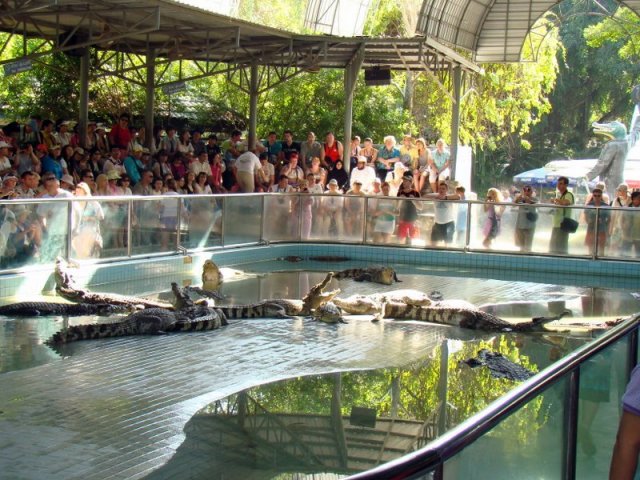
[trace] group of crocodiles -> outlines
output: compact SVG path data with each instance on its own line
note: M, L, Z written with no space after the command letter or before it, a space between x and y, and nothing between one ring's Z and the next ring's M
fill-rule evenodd
M332 278L350 278L373 281L385 280L398 281L394 270L389 267L374 267L366 269L352 269L334 274L330 271L323 281L312 287L303 299L272 299L246 305L212 305L206 300L194 302L188 294L194 291L206 297L221 298L216 292L197 288L180 288L173 282L172 289L175 299L173 304L156 300L110 293L92 292L77 285L71 270L62 259L57 260L55 270L56 292L71 303L25 302L0 306L0 315L15 316L27 316L57 314L70 315L105 314L133 311L119 321L68 327L52 336L47 343L53 345L80 340L122 336L210 330L226 325L228 319L254 318L290 318L294 316L304 316L328 323L344 323L343 313L358 315L374 315L373 322L385 318L399 320L417 320L488 331L528 331L543 330L543 324L560 317L535 318L528 322L513 324L481 310L472 304L461 300L438 300L434 294L428 295L420 291L407 289L368 295L355 295L345 298L338 297L340 289L325 291ZM213 262L207 261L203 270L203 280Z

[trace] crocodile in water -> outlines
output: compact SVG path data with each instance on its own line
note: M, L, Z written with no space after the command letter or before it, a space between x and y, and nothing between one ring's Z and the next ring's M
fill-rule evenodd
M367 268L357 268L344 270L336 273L335 276L336 279L352 278L356 281L365 281L387 285L391 285L395 282L400 282L394 269L390 267L369 267Z
M132 311L130 306L106 304L73 303L39 302L19 302L17 303L0 306L0 315L12 317L21 316L69 315L73 316L78 315L111 315L115 313Z
M536 374L520 365L513 362L505 357L500 353L483 349L478 352L477 358L468 359L461 362L472 368L482 367L484 366L488 368L492 376L496 378L504 378L516 381L523 381Z

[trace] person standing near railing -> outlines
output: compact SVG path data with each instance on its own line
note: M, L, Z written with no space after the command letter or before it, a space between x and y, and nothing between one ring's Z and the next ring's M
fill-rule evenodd
M571 209L561 208L556 208L554 214L552 224L552 230L549 249L549 253L559 253L564 254L568 253L568 245L569 233L560 227L565 217L571 217ZM568 187L569 181L567 177L558 177L557 186L556 198L551 199L550 203L564 207L572 205L576 202L572 193L568 191Z
M635 367L622 400L623 413L619 424L610 467L609 480L633 480L637 469L638 457L640 453L640 365Z

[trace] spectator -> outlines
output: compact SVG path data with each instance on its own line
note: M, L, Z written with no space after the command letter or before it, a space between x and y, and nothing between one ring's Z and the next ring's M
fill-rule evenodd
M398 219L398 229L397 236L400 241L406 241L406 244L411 244L411 240L418 237L419 232L415 225L418 218L418 211L423 209L421 201L403 200L400 204ZM402 178L402 183L397 193L397 197L403 197L408 199L415 198L420 198L420 193L413 188L413 177L410 172L406 172Z
M11 173L5 176L2 182L2 187L0 190L0 199L12 199L17 198L19 194L15 190L18 180L16 176Z
M43 142L47 147L49 149L54 145L58 143L55 136L54 127L54 122L46 118L42 123L42 136Z
M33 218L31 211L24 205L19 205L13 208L16 222L16 226L15 230L9 237L9 243L14 252L14 260L17 264L21 264L33 258L39 258L40 254L39 251L42 244L42 229L39 222Z
M431 153L434 161L434 167L432 170L430 177L430 183L433 191L435 191L437 183L438 182L449 179L450 173L450 153L444 140L441 138L436 141L436 149Z
M125 173L126 171L122 161L122 152L121 148L117 146L113 146L111 149L111 155L107 159L104 164L103 169L103 173L108 174L112 170L116 170L120 174Z
M212 174L212 170L208 160L208 156L206 151L202 150L199 155L198 158L191 162L189 166L189 171L194 173L196 176L201 172L205 173L208 179L211 179Z
M155 176L161 178L168 174L172 174L171 165L169 162L169 156L165 150L160 150L157 155L157 161L152 165L152 169Z
M344 149L342 143L337 140L333 132L327 132L325 138L325 142L321 151L321 155L320 160L322 165L330 170L333 169L338 161L342 161L344 157Z
M171 170L170 174L174 179L181 178L186 175L187 169L185 165L183 153L179 151L175 153L171 162ZM165 173L163 177L166 179L167 174Z
M591 195L591 199L587 206L597 207L600 210L592 209L585 210L585 214L587 225L587 230L585 240L590 256L595 253L596 237L598 247L597 254L601 256L605 256L605 248L609 230L610 216L608 209L608 204L604 202L603 197L604 194L602 188L593 188Z
M628 211L621 212L621 217L620 222L622 233L622 250L625 254L636 258L640 258L640 191L634 191L631 195L631 204Z
M559 253L564 254L568 253L568 243L569 233L561 229L562 220L566 217L571 218L571 209L561 208L556 208L554 214L552 222L552 230L549 249L550 253ZM551 199L550 203L564 207L575 204L574 196L568 189L569 180L565 177L559 177L557 183L557 189L556 198Z
M337 181L338 188L342 193L346 190L349 184L349 177L347 173L344 169L342 160L336 161L334 166L329 172L327 176L327 180L330 184L331 180Z
M38 195L37 190L40 178L40 176L38 173L30 171L26 171L21 174L20 179L20 183L16 186L15 190L16 194L16 198L34 198Z
M96 126L96 148L100 153L101 155L106 156L111 150L111 144L109 138L106 133L106 129L104 125L99 122Z
M416 167L418 159L418 153L416 148L413 144L413 140L411 135L404 135L402 145L399 150L400 154L400 160L405 166L409 171L413 171Z
M364 200L365 194L362 189L362 183L360 180L356 179L344 200L344 231L345 235L349 236L361 234L363 226ZM354 197L361 197L359 198L352 198Z
M177 151L185 155L189 153L193 154L194 148L191 142L191 136L188 130L183 130L178 138Z
M0 141L0 176L4 176L13 171L12 161L11 163L9 149L12 148L10 144L4 141Z
M72 135L69 131L70 122L65 120L59 123L58 128L58 133L54 134L56 139L56 143L61 145L63 148L70 144Z
M374 168L375 172L375 162L377 158L378 150L373 146L373 142L371 138L365 138L363 146L359 154L367 159L367 166Z
M539 202L535 195L535 191L531 185L525 185L520 193L515 197L514 203L523 205L518 208L515 230L515 244L519 247L522 252L530 252L532 249L532 245L538 217L537 209L533 206Z
M466 232L467 226L468 204L461 201L466 200L466 191L465 187L460 185L455 188L455 192L458 196L461 203L457 203L457 215L455 224L456 240L457 244L463 244L466 240L465 234Z
M240 188L240 191L244 193L253 193L255 190L257 173L261 168L262 166L258 157L252 151L247 151L240 155L235 162L235 166L237 182Z
M202 139L202 135L200 131L196 129L192 133L191 143L193 146L193 153L194 157L198 158L204 151L205 155L207 153L206 149L206 145ZM207 159L208 162L208 156Z
M382 182L381 181L377 176L373 181L371 193L370 191L368 195L374 195L378 196L383 194L381 187Z
M277 135L275 131L270 131L266 139L263 143L264 148L266 149L264 153L268 154L267 155L268 162L273 165L277 164L282 148L281 142L277 141Z
M430 198L435 200L434 205L435 214L434 217L434 224L431 233L431 241L432 245L436 245L443 241L445 245L452 243L455 229L454 212L454 204L449 200L460 200L459 194L448 194L448 184L443 181L439 183L437 193L426 194L424 198Z
M212 194L213 192L211 188L207 182L208 178L207 174L205 172L201 172L196 176L196 181L194 185L195 193L198 194Z
M423 138L418 138L416 141L416 160L413 166L414 176L414 182L416 190L421 193L425 185L425 180L429 177L431 170L434 166L433 158L431 152L427 147L426 142Z
M283 134L283 139L281 143L281 147L280 158L281 162L285 164L288 163L293 154L295 154L297 159L300 153L301 147L299 143L293 140L293 135L291 130L285 130Z
M100 223L105 217L104 213L100 204L93 200L73 202L72 231L71 229L72 239L71 243L75 257L81 259L99 257L103 246L103 240L101 234ZM75 196L80 198L87 197L91 197L90 187L85 182L80 182L75 189Z
M68 174L64 174L60 180L60 187L63 189L72 193L74 193L76 187L75 186L75 182L74 177Z
M500 234L501 218L505 208L503 205L494 205L503 201L502 193L496 188L490 188L487 193L485 204L483 206L486 217L483 226L483 246L489 249L493 241Z
M356 168L361 149L362 149L361 144L361 138L356 135L352 137L349 150L350 167L350 171Z
M270 191L272 185L274 184L275 172L274 166L269 162L269 152L262 152L259 156L261 167L257 173L257 185L256 190L260 192L266 192Z
M344 207L344 204L338 182L334 177L328 181L328 189L325 193L322 199L322 210L325 214L324 217L328 224L326 230L328 235L334 238L338 238L341 236L342 224L342 215ZM338 161L336 165L342 162Z
M394 164L400 160L400 152L396 147L396 140L394 136L386 136L384 139L384 147L378 151L376 159L376 174L382 181L386 181L387 175L394 169Z
M168 126L166 130L166 136L162 138L159 147L160 150L164 150L169 158L172 159L174 155L178 152L178 139L176 135L176 128L173 126Z
M123 165L126 172L133 185L140 181L141 176L141 172L144 168L142 161L143 147L139 145L135 145L132 150L130 154L124 161Z
M307 135L307 140L301 144L300 149L301 166L305 169L305 173L311 166L313 158L318 158L319 164L322 153L323 146L320 143L316 141L315 133L310 131Z
M356 168L352 169L350 177L350 184L352 188L355 181L360 181L362 185L362 189L365 193L369 193L373 187L373 182L376 177L374 169L368 166L367 165L367 158L364 156L358 156L356 166Z
M34 146L29 143L21 143L13 163L14 169L18 175L22 175L26 171L41 172L41 164L40 159L34 150Z
M299 183L305 178L303 170L298 165L298 153L294 151L289 154L288 163L283 166L280 171L280 175L286 175L288 179L289 184L295 189L299 188Z
M56 203L43 203L37 206L37 213L41 220L44 232L43 244L41 254L44 261L52 261L64 251L66 243L67 221L67 208L60 208L60 204ZM74 196L70 192L60 189L60 185L58 180L54 173L50 172L43 176L45 192L42 197L43 199L62 198L71 198Z
M399 190L403 183L403 178L406 173L410 173L402 162L398 161L393 164L393 170L388 173L385 180L390 186L390 196L396 196Z
M622 399L622 412L612 456L609 475L609 480L633 480L636 476L637 465L640 452L640 366L636 366L631 374L631 378Z
M387 182L381 183L381 193L375 201L373 210L374 224L373 231L374 235L373 239L374 243L389 243L395 230L398 201L390 197L390 186Z
M211 166L212 175L211 176L211 186L214 193L226 193L227 191L223 184L222 179L222 175L226 169L225 165L222 161L222 157L220 153L214 154L214 157Z
M43 174L48 173L53 173L58 180L62 178L62 176L65 172L63 167L61 163L57 158L59 154L60 150L60 145L53 145L49 150L48 154L44 156L41 160L42 169Z
M308 174L309 173L313 174L315 181L315 185L321 185L324 192L327 180L327 170L321 166L320 157L314 157L311 162L311 166L308 170Z
M318 182L315 176L312 172L309 172L306 177L307 182L307 186L309 193L314 194L324 194L324 187L322 183Z
M213 162L213 158L214 158L216 154L222 154L221 149L217 142L217 137L215 134L211 134L207 140L206 149L210 162Z
M113 150L113 147L117 147L126 151L132 139L131 133L129 129L130 117L126 112L120 115L117 123L112 126L109 135L109 143Z

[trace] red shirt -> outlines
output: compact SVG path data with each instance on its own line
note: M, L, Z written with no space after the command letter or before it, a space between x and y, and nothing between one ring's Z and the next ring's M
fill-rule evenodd
M128 128L123 128L118 124L114 124L109 134L109 138L111 145L115 146L119 146L121 148L127 149L132 138L132 136Z
M341 159L338 147L338 142L334 140L333 146L328 146L325 142L324 147L325 161L334 165L337 161Z

